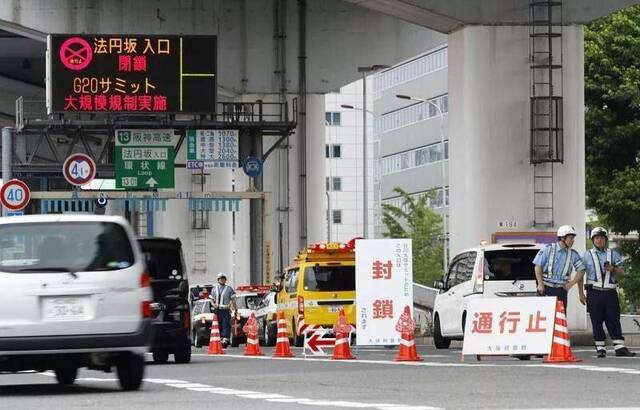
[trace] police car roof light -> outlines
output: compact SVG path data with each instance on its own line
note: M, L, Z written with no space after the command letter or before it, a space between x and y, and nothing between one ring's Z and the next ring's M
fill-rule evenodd
M243 285L241 286L237 286L235 290L237 291L248 292L264 293L268 293L272 290L270 285Z

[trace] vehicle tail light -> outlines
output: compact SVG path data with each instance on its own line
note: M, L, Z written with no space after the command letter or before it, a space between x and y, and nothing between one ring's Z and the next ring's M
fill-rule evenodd
M304 314L304 297L300 296L297 297L298 305L298 313L300 314Z
M150 278L147 272L143 272L140 277L140 286L141 288L145 288L150 286Z
M150 318L152 317L152 313L151 302L149 301L143 301L141 304L141 309L142 317L145 318Z
M190 327L190 317L189 312L185 311L183 311L182 314L182 320L183 328L185 329L189 329Z

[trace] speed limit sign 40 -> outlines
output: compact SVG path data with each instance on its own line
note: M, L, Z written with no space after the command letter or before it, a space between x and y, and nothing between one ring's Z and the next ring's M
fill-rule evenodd
M73 154L67 158L63 166L63 173L65 178L71 185L78 186L82 186L88 184L95 178L96 172L96 166L94 161L88 155L82 154Z
M0 190L0 200L5 208L14 211L18 211L24 209L28 204L30 200L30 191L27 185L21 180L14 179L5 183Z

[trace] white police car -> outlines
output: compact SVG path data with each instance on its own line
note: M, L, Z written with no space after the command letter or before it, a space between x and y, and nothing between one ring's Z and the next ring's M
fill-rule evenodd
M473 248L459 253L452 259L448 270L442 280L436 281L434 286L441 291L436 297L434 308L434 323L433 330L435 347L439 349L445 349L449 347L452 340L463 340L467 308L471 298L488 298L518 296L536 296L536 284L533 260L542 246L538 244L495 244Z

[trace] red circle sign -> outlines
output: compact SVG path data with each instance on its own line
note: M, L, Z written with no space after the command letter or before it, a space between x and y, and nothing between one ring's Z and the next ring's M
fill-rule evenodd
M27 185L23 181L16 179L12 179L4 184L0 190L0 201L4 207L12 211L18 211L24 209L30 201L30 191Z
M95 178L96 172L96 166L94 161L88 155L82 154L73 154L66 159L63 168L63 174L67 182L75 186L82 186L88 184Z
M59 53L61 62L63 63L66 68L76 71L81 70L87 67L91 61L93 56L93 51L91 46L85 39L78 37L72 37L63 42L63 43L60 47Z

